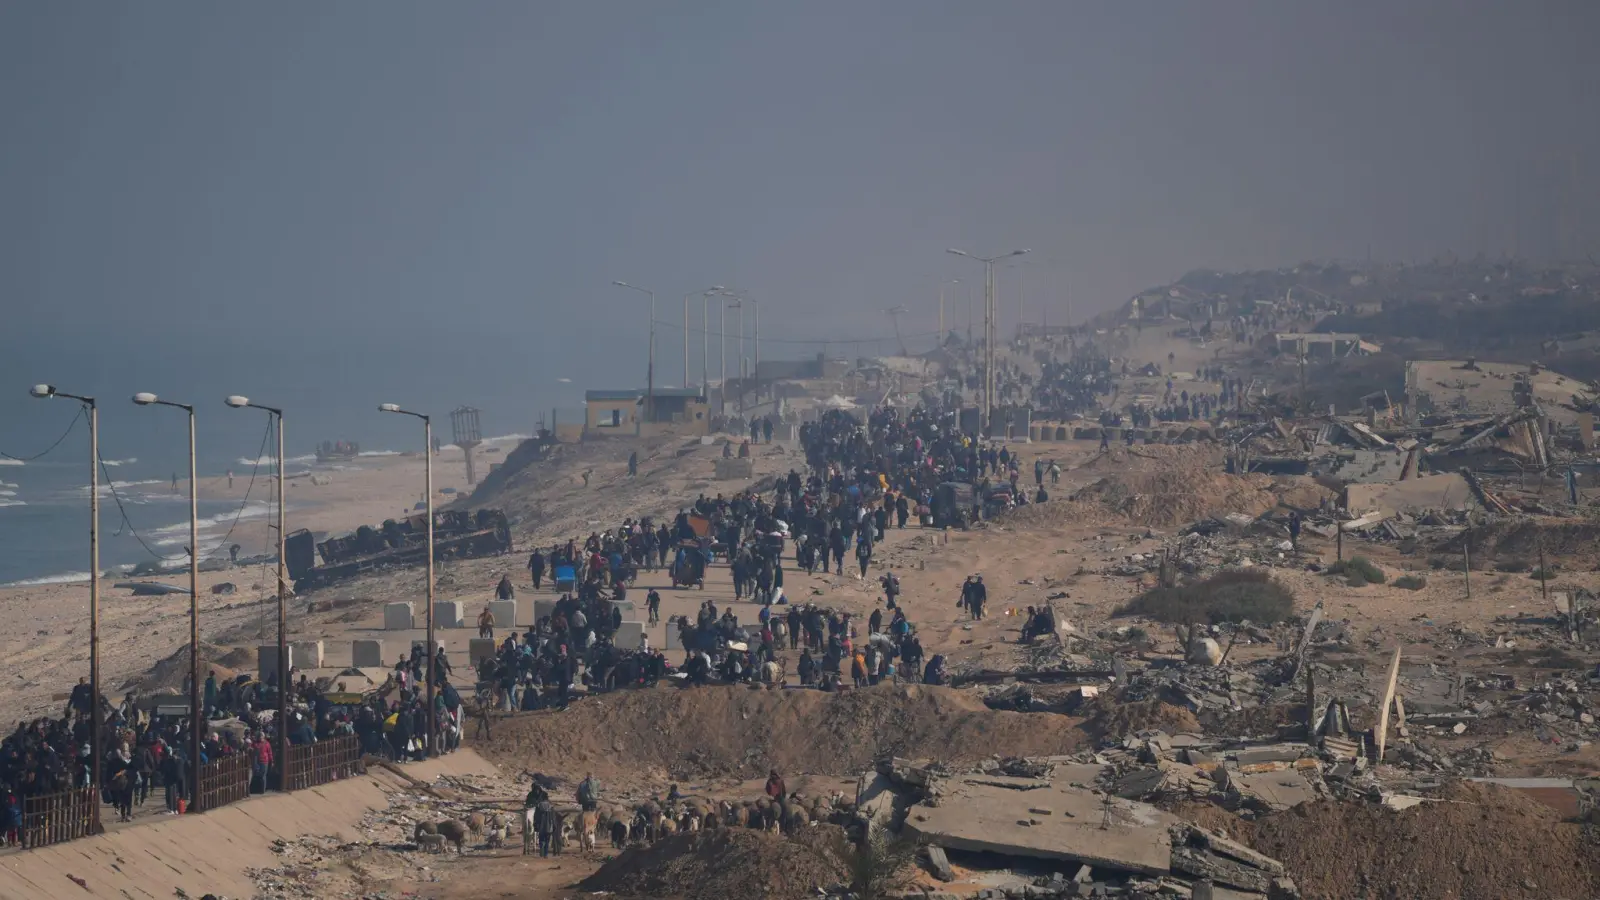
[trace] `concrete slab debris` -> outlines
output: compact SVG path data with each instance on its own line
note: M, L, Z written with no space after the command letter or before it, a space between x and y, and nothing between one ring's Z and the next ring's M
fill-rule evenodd
M963 776L941 781L939 807L916 806L909 809L904 828L908 833L945 848L1075 862L1098 868L1152 875L1170 872L1171 842L1168 830L1178 819L1150 805L1119 799L1107 800L1091 791L1056 785L1027 793L1023 803L1016 791ZM1018 825L1017 811L1031 805L1049 807L1060 814L1039 818L1040 825Z

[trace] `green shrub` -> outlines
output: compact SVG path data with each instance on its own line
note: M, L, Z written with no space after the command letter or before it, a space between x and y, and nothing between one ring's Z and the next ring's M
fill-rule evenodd
M1398 588L1415 591L1425 588L1427 583L1425 577L1420 575L1412 575L1408 574L1399 577L1394 580L1393 585Z
M1553 567L1545 566L1547 567L1534 569L1530 574L1530 578L1537 580L1543 579L1548 580L1553 579L1557 577L1557 573Z
M1329 575L1345 575L1349 577L1356 573L1360 574L1360 581L1358 585L1351 576L1352 585L1359 586L1366 583L1383 584L1386 579L1382 570L1368 559L1362 556L1355 556L1348 560L1342 560L1334 563L1326 570Z
M1494 562L1493 569L1498 572L1507 573L1518 573L1529 572L1534 567L1526 560L1513 557L1512 558L1498 559Z
M1369 582L1362 570L1354 567L1345 570L1345 579L1348 586L1358 588L1366 586Z
M1200 581L1169 588L1157 588L1140 595L1114 612L1115 616L1143 616L1159 622L1178 625L1235 623L1248 620L1254 623L1271 624L1286 620L1293 612L1293 593L1263 570L1246 569L1222 572Z

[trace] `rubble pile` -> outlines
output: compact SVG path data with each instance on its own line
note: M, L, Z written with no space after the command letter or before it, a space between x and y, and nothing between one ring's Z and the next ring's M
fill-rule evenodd
M1600 848L1582 826L1561 821L1560 814L1518 792L1497 786L1458 782L1445 786L1434 799L1397 812L1375 804L1332 801L1311 802L1247 825L1249 846L1283 861L1307 896L1332 900L1361 900L1372 897L1403 897L1412 900L1453 900L1465 897L1491 897L1502 900L1600 897Z
M849 882L849 871L840 853L847 844L843 830L833 825L819 825L791 838L745 829L723 828L673 835L651 845L630 847L577 885L583 891L613 893L625 897L680 897L684 900L722 900L727 897L752 896L782 900L800 900L820 894L843 895L842 884Z

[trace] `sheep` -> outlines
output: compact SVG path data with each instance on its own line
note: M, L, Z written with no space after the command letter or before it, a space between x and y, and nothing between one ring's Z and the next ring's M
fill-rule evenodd
M532 855L536 846L535 819L536 810L532 808L524 808L522 817L523 829L522 835L523 839L523 855Z
M804 806L798 805L791 807L788 821L783 824L788 833L793 834L805 829L809 825L810 817Z
M418 842L423 835L429 835L438 833L433 822L421 821L415 824L413 834L414 842Z
M465 823L467 830L473 835L478 835L483 833L486 823L484 815L480 812L473 812L466 818Z
M463 823L453 820L436 823L435 827L438 835L456 846L458 855L463 853L468 834L468 829Z
M628 824L620 819L616 819L611 822L610 829L610 835L613 848L619 850L624 849L629 839L629 828Z
M420 849L435 853L439 853L443 852L445 841L445 836L435 833L420 833L415 836L415 841L418 845Z

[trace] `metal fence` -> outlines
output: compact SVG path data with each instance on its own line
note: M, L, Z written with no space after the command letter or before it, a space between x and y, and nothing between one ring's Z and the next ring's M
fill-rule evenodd
M288 747L285 774L284 790L291 791L323 785L336 780L352 777L361 755L359 739L351 734L304 745Z
M22 825L19 837L24 848L42 847L100 833L100 800L96 787L82 787L51 794L29 797L24 800Z
M199 778L199 796L191 799L191 813L219 808L249 797L252 774L252 761L247 754L238 753L222 757L201 767Z

